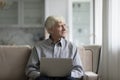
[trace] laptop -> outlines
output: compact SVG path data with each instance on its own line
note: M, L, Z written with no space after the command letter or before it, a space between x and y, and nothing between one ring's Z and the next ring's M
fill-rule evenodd
M72 68L72 59L68 58L41 58L40 63L40 74L45 76L52 77L62 77L70 75Z

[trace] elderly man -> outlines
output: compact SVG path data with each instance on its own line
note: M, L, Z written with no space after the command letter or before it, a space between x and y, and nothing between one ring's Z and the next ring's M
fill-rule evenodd
M70 42L65 39L66 33L67 33L67 29L64 18L63 17L55 16L50 16L46 19L45 23L45 27L48 32L50 35L48 39L42 41L34 47L30 56L28 63L26 67L26 74L28 77L33 79L34 80L76 80L76 78L83 78L81 77L85 74L84 73L81 62L80 56L76 46ZM73 70L72 68L70 76L62 77L54 77L42 76L40 73L40 69L39 69L40 64L40 60L42 57L51 58L71 58L73 61Z

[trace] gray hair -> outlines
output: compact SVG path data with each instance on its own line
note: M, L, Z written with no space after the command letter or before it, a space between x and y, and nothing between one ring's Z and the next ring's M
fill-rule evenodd
M54 26L56 22L62 21L65 22L64 18L61 16L50 16L46 19L45 23L45 27L48 31L48 29L53 27Z

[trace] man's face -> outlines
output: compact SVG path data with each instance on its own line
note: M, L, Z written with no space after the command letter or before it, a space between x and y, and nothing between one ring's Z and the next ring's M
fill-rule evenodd
M60 22L56 22L56 24L50 29L51 33L51 36L54 38L58 38L65 37L67 32L67 27L65 23L66 22L58 21Z

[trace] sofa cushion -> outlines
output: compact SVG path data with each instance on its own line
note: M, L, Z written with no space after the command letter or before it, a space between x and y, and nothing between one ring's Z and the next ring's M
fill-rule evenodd
M0 46L0 80L26 80L25 73L25 67L28 60L28 58L30 54L31 48L28 46L17 46L19 45L15 46L2 46L4 45Z
M85 72L85 78L84 76L85 79L83 80L98 80L98 74L97 74L93 72Z
M80 55L83 66L84 70L87 71L93 71L93 52L89 49L85 49L84 47L80 47Z
M93 54L92 53L93 57L93 65L92 69L94 69L92 71L96 73L98 73L99 61L100 56L101 46L99 45L84 45L84 48L87 50L91 50Z

